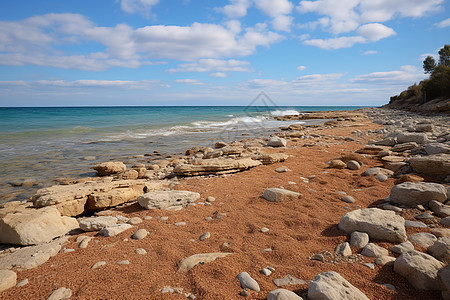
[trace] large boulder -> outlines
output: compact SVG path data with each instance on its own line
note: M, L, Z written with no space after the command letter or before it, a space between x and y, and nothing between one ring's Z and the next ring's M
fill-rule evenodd
M397 215L392 211L388 211L375 208L363 208L365 209L360 209L349 212L341 218L338 227L339 229L344 231L349 234L355 231L366 232L371 239L394 242L402 242L406 241L405 220L401 217Z
M98 172L96 173L100 176L105 176L118 174L122 173L126 171L126 165L122 162L105 162L94 166L93 169Z
M416 183L410 182L404 182L393 187L390 192L389 199L390 202L396 204L400 204L412 207L418 205L426 205L429 201L434 200L443 203L447 198L447 191L446 187L440 184L427 182L420 182Z
M212 174L224 174L237 172L245 170L261 165L261 162L248 158L239 159L219 158L215 158L213 159L203 159L196 162L196 164L187 164L179 165L174 168L173 173L178 176L194 176Z
M428 248L428 252L434 257L443 262L446 264L450 264L450 237L442 237L435 241L433 245L432 245Z
M438 271L445 266L444 264L428 254L413 250L404 253L399 256L394 263L394 271L406 278L413 287L420 290L440 290L440 284L438 278Z
M434 155L419 157L414 157L409 160L409 162L412 168L416 173L430 175L435 176L440 178L444 178L450 174L450 154L438 154Z
M47 208L34 209L7 215L0 219L0 243L20 245L30 245L46 243L57 237L64 235L70 231L79 227L78 222L75 218L61 216L60 212L54 207L45 207Z
M314 278L310 283L308 289L308 299L313 300L369 300L369 298L361 292L361 291L351 284L339 274L333 271L329 271L320 274L314 277Z
M175 210L180 209L189 205L190 205L200 198L200 194L198 193L187 191L169 190L171 191L151 191L137 198L138 203L143 207L147 209L152 209Z

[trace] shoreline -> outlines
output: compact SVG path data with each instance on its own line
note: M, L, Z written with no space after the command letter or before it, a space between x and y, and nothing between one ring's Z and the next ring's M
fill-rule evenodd
M137 298L186 299L185 293L195 295L197 299L243 299L236 275L245 270L261 285L261 293L251 292L247 299L266 299L268 292L277 288L272 279L290 275L308 281L302 284L282 287L302 295L307 292L309 282L319 273L332 270L337 272L371 299L422 299L439 297L440 292L417 291L401 276L393 272L391 267L375 265L373 270L361 263L373 263L375 259L355 255L344 257L334 254L335 246L349 239L336 225L342 216L348 212L367 207L378 207L395 184L394 177L381 181L372 176L364 177L359 175L365 170L380 165L379 157L352 154L371 140L380 140L385 134L382 126L366 119L347 119L320 126L295 130L281 130L278 134L289 141L286 148L261 147L266 153L283 153L289 156L286 160L256 167L232 174L198 176L172 180L172 189L198 192L201 196L196 205L176 211L144 210L134 201L96 215L121 215L128 218L139 217L142 221L132 229L113 237L97 237L95 231L82 234L93 238L87 248L80 249L75 241L81 234L71 236L59 254L37 268L18 272L18 281L29 280L27 285L10 289L1 294L9 299L26 297L45 299L58 287L70 288L75 299L112 298ZM194 268L186 275L176 271L180 260L194 253L223 252L235 254ZM303 194L299 200L273 203L260 198L266 188L280 187ZM359 170L329 168L328 162L347 155L359 158L363 164ZM148 230L149 236L140 241L129 238L138 228ZM267 265L276 270L269 277L258 272ZM431 230L407 227L408 235ZM98 269L91 270L93 263L106 260L106 265ZM191 163L204 158L198 152L191 153ZM400 215L412 220L414 211L406 209ZM356 199L355 203L342 202L343 193ZM184 289L182 293L160 291L167 287ZM387 249L396 244L390 242L375 242ZM316 254L324 255L324 262L310 259ZM137 248L146 248L146 256L134 253ZM211 237L203 241L197 239L207 231ZM395 291L386 288L383 283L395 285ZM116 264L129 259L130 266ZM215 201L208 202L206 197L214 197ZM268 232L261 232L262 227L269 228ZM353 254L360 250L351 246ZM108 291L102 288L108 282ZM429 223L443 229L439 224ZM279 172L283 167L288 170ZM70 252L63 249L75 249ZM265 144L267 140L259 140Z

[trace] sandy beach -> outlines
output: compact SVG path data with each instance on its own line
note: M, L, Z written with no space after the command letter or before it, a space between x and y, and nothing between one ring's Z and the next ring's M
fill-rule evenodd
M357 209L378 207L384 203L401 174L381 181L373 176L360 176L369 168L383 166L380 157L369 152L355 153L371 141L382 140L385 135L381 130L386 126L375 123L365 116L365 110L358 112L344 113L334 122L302 128L297 136L288 134L297 131L283 130L278 134L287 140L287 147L260 147L263 153L283 153L289 156L285 161L259 166L233 174L171 178L168 182L172 189L200 193L200 198L196 204L176 211L154 209L146 211L135 200L94 215L122 216L128 219L139 217L142 221L130 229L111 237L99 236L97 231L72 234L57 255L35 268L17 271L17 283L28 279L28 284L12 288L0 293L1 299L47 299L57 288L64 287L71 290L73 299L245 299L240 294L243 290L236 276L245 271L260 285L259 293L248 289L246 299L267 299L269 292L279 288L287 289L306 299L309 283L321 272L335 271L371 299L441 299L441 290L417 290L405 278L394 272L393 267L374 264L375 258L361 255L361 249L351 245L351 256L335 254L336 245L350 241L350 235L337 228L342 216ZM187 272L179 271L180 261L196 253L231 253L208 263L197 265ZM281 188L300 193L300 197L291 201L271 202L261 197L267 188ZM406 227L407 236L420 232L432 233L431 229L447 227L439 223L440 217L421 221L431 226L424 228ZM346 163L350 160L357 160L362 164L359 169L331 168L329 162L339 158ZM413 217L422 212L416 206L400 210L397 214L407 220L418 221ZM273 280L290 275L305 281L298 284L277 286ZM76 241L81 235L93 238L86 248L80 248ZM139 240L131 238L138 229L148 230L148 236ZM383 241L373 241L376 245L389 249L397 243ZM259 271L269 266L274 270L268 277ZM0 260L16 250L10 248L0 253ZM353 197L356 201L350 204L341 200L347 195ZM437 182L435 178L422 175L423 180ZM101 261L107 263L93 270L93 265ZM313 259L314 254L322 254L323 261ZM398 157L408 157L409 152L394 154ZM414 244L416 250L426 252L422 246ZM146 254L137 254L135 249L145 249ZM199 237L208 232L210 236L200 241ZM401 255L390 251L389 256L396 257ZM384 284L393 285L394 289L387 288Z

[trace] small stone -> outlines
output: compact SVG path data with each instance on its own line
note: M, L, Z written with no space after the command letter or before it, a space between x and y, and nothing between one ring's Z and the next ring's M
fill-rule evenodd
M303 298L299 296L295 293L291 291L284 289L279 288L268 293L267 298L267 300L302 300Z
M186 222L178 222L173 225L177 226L185 226L186 224Z
M268 188L270 189L266 189L266 190L262 196L262 198L266 199L267 201L276 202L282 202L286 201L299 199L302 195L299 193L279 188Z
M163 287L165 288L161 289L161 292L162 294L167 293L173 293L174 291L174 289L169 286L170 287Z
M375 177L378 181L383 182L387 180L388 178L389 177L384 174L379 174L375 176Z
M167 221L169 218L166 216L162 216L164 217L160 217L160 220L163 221Z
M72 292L70 289L63 287L62 287L58 289L52 292L52 293L47 300L55 300L68 299L72 296Z
M238 294L241 295L239 296L246 297L250 295L250 291L249 293L246 289L244 289Z
M390 210L396 212L401 212L403 209L399 207L389 204L384 204L380 207L382 207L382 209L386 210Z
M141 248L137 248L135 251L136 254L143 255L147 254L147 251L145 249Z
M243 272L237 275L237 279L239 280L240 284L243 289L250 289L254 291L259 292L260 291L260 287L256 280L254 280L247 272Z
M418 233L408 236L408 240L426 249L432 245L437 241L437 239L434 235L429 233L421 232L422 233Z
M263 227L259 230L263 233L265 233L269 232L269 228L265 227Z
M272 273L272 271L266 268L263 268L260 272L266 276L270 276Z
M273 250L270 248L265 248L267 249L262 249L261 252L263 253L267 252L271 252Z
M387 256L379 256L381 257L377 257L374 262L375 262L375 264L382 266L393 266L396 259L395 257Z
M299 279L293 276L288 274L283 278L278 278L273 280L273 281L279 288L280 286L293 285L306 284L307 282L301 279Z
M389 252L388 250L382 247L376 245L372 243L368 243L363 249L361 253L363 255L369 257L373 257L388 256Z
M341 200L344 202L349 203L354 203L355 201L355 200L352 196L346 195L348 196L344 196Z
M414 250L414 246L413 245L410 241L407 241L400 244L393 246L390 250L395 253L400 254L401 254L408 251Z
M416 215L414 218L421 220L422 219L432 219L435 217L429 213L424 213L422 214Z
M79 242L78 247L84 249L85 247L86 249L89 243L93 238L94 237L86 237L84 238Z
M200 242L201 241L202 241L206 239L210 238L211 235L210 232L207 232L203 234L199 237Z
M211 217L206 217L208 218L203 219L208 222L208 221L212 221L214 219Z
M145 215L144 220L150 220L154 218L151 216L146 216Z
M16 286L17 276L17 275L14 271L8 270L0 270L0 292L4 291L13 287Z
M369 242L369 237L367 233L363 232L353 231L355 232L352 232L350 240L350 245L353 246L360 248L362 248L366 246Z
M350 246L348 242L345 242L340 244L336 247L335 252L337 255L348 256L352 255L352 250L351 252Z
M391 284L386 283L381 285L385 286L387 289L395 291L396 289L396 287L395 286Z
M358 170L362 167L361 166L358 162L354 160L349 160L351 161L348 161L346 166L347 166L348 169L353 170Z
M422 228L427 228L428 226L424 223L419 221L415 221L405 220L405 227L409 227Z
M100 261L96 263L92 266L92 269L96 269L102 266L106 265L106 261Z
M443 218L441 219L440 224L446 226L450 226L450 215L449 217Z
M16 284L16 287L21 287L27 285L29 283L29 279L27 279L29 278L25 279Z
M117 235L133 227L129 224L115 224L117 225L112 225L104 227L103 229L99 231L99 234L105 236L105 237L109 237Z
M375 269L375 267L373 263L364 263L362 264L370 269Z
M314 260L316 260L321 262L325 262L325 258L323 254L315 254L309 259Z
M128 260L121 260L123 261L119 261L118 264L121 265L129 265L130 263L130 261Z
M133 217L128 220L128 224L135 225L139 224L143 222L141 218L137 217Z
M64 249L64 251L62 252L66 253L70 253L75 251L75 249Z
M282 173L290 171L292 171L286 167L282 166L283 167L279 167L274 170L278 173Z
M137 240L141 240L145 238L148 234L148 231L145 229L141 229L137 230L133 235L132 238Z
M206 199L206 202L214 202L216 199L214 197L210 196L209 195Z

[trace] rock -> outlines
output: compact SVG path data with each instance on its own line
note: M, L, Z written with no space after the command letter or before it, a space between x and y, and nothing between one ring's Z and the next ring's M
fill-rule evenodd
M136 254L143 255L147 254L147 251L145 249L141 248L137 248L135 251Z
M392 211L387 211L375 208L363 208L365 209L360 209L349 212L341 218L338 227L339 229L349 233L356 231L366 232L371 239L395 242L401 242L406 241L405 221L402 217L398 216Z
M442 298L445 300L446 300L450 299L450 265L447 265L446 267L439 270L438 272L438 276L441 283L441 287L443 288L442 294Z
M351 170L358 170L362 167L361 166L358 162L354 160L350 160L349 162L348 160L346 167Z
M375 262L375 264L382 266L393 266L394 263L396 259L395 257L387 256L379 256L381 257L377 257L374 262Z
M375 265L372 263L364 263L362 264L370 269L375 269Z
M388 180L389 177L383 174L379 174L374 177L381 182L383 182L387 180Z
M424 213L414 216L416 219L433 219L434 217L431 213L425 212L427 213Z
M420 176L412 174L404 174L406 175L402 175L399 179L396 180L395 184L398 184L406 182L411 182L416 183L424 181L424 178Z
M392 188L389 197L389 201L392 203L405 205L411 207L417 205L423 205L427 204L430 200L435 200L439 202L444 202L447 198L447 191L445 186L436 183L424 182L413 183L411 182L406 182L397 185Z
M267 268L263 268L260 272L264 275L266 276L270 276L272 273L272 271Z
M416 251L410 251L404 253L397 258L394 264L394 271L406 278L413 287L420 290L439 290L440 286L437 273L440 269L444 267L444 264L433 257L427 254Z
M344 256L348 256L352 255L352 250L351 252L350 246L348 242L345 242L338 245L335 250L335 254Z
M206 253L202 254L196 254L183 259L179 262L179 267L178 272L184 272L184 273L188 271L198 264L202 264L214 261L218 258L222 258L232 254L234 253Z
M401 144L402 143L414 142L418 144L424 144L430 141L425 133L413 133L401 132L396 135L397 141L397 142Z
M105 176L118 174L122 173L126 171L126 165L122 162L105 162L94 166L93 169L98 172L96 173L100 176Z
M27 278L23 280L16 284L16 287L21 287L27 285L29 283L29 279Z
M428 204L428 207L438 216L442 218L444 218L450 216L450 205L445 205L435 200L431 200Z
M205 201L207 202L211 202L210 203L215 201L216 200L215 197L209 196L208 196Z
M261 227L260 231L263 233L265 233L269 232L269 228L265 227Z
M205 154L204 158L207 159L217 158L223 155L224 154L223 151L218 150L214 150L216 151L209 152Z
M216 142L215 144L215 148L217 149L222 148L228 145L227 143L223 142Z
M263 165L274 164L272 163L282 162L286 160L289 156L283 153L273 153L271 154L263 154L252 157L253 161L254 160L260 161Z
M184 226L188 223L184 222L178 222L173 224L176 226Z
M450 237L450 229L444 228L432 228L431 231L432 234L439 238L440 237Z
M440 224L446 226L450 226L450 217L445 217L447 218L442 218L440 222Z
M351 196L347 195L345 196L341 199L343 202L350 203L354 203L356 200Z
M316 260L321 262L325 262L325 258L323 254L317 253L313 255L309 258L312 260Z
M95 269L96 269L102 266L106 265L106 261L100 261L96 263L90 268Z
M450 172L450 154L438 154L434 155L419 157L414 157L409 160L409 162L412 168L416 173L436 176L440 178L445 178Z
M368 243L363 249L361 253L363 255L369 257L376 257L387 256L389 255L389 251L386 249L382 247L376 245L372 243Z
M375 142L374 144L376 145L385 146L393 146L397 143L397 139L394 137L387 137L383 139Z
M255 280L246 272L241 272L241 273L237 275L237 279L239 280L240 284L243 289L248 289L258 292L260 291L260 287L256 280Z
M382 209L386 210L390 210L396 212L401 212L403 209L397 206L391 205L387 203L381 206Z
M114 224L116 225L111 225L104 227L101 231L100 229L99 234L105 236L105 237L109 237L117 235L133 227L131 226L133 225L125 224Z
M436 240L437 242L437 238L433 235L429 233L421 232L422 233L418 233L408 236L408 240L426 249L432 245L433 245Z
M429 143L425 145L425 151L426 151L428 155L442 154L450 154L450 145L442 143Z
M12 253L0 257L0 269L10 269L14 268L27 269L31 269L36 267L44 263L57 254L61 249L61 245L67 242L68 238L66 237L62 237L51 242L39 245L34 246L30 246L17 249Z
M346 168L347 165L342 160L338 159L334 159L330 161L329 168L338 169L342 169Z
M98 217L92 217L80 220L79 223L80 228L84 231L98 231L109 225L113 225L117 223L118 219L116 217L108 216L100 216Z
M228 145L222 148L221 147L221 151L223 155L240 155L243 151L244 153L244 148L240 146L234 146ZM213 150L212 153L214 152Z
M286 167L282 166L283 167L279 167L274 170L278 173L282 173L290 171L292 171Z
M422 228L427 228L428 226L424 223L419 221L415 221L405 220L405 227L409 227Z
M267 300L301 300L304 299L293 292L285 289L275 289L277 290L270 291L267 296Z
M139 172L137 170L131 169L133 170L128 170L122 173L120 177L123 179L130 180L134 180L139 178ZM146 170L145 171L146 173ZM145 176L145 173L144 174Z
M54 207L45 207L47 208L35 209L30 209L26 211L10 214L7 215L0 219L0 243L20 245L30 245L46 243L57 237L64 235L70 231L79 227L78 223L76 219L64 216L61 216L60 212Z
M72 295L72 290L64 287L62 287L58 289L52 292L52 293L47 300L54 300L69 299Z
M277 287L289 285L295 285L306 284L307 282L301 279L299 279L294 276L288 274L283 278L278 278L273 280L274 283Z
M408 251L414 250L414 245L409 241L407 241L400 244L393 246L390 250L395 253L400 254L401 254Z
M416 148L419 145L415 142L406 142L408 143L403 143L397 144L391 148L391 151L396 152L402 152Z
M262 164L260 163L262 162L248 158L235 159L225 158L215 158L213 159L204 159L197 162L197 164L187 164L176 166L173 171L174 174L178 176L193 176L213 174L224 174L233 173L246 170L257 166Z
M350 245L358 248L362 248L366 246L369 242L369 235L367 234L368 233L355 231L351 233L350 244Z
M200 198L200 194L195 192L185 191L172 190L170 191L151 191L137 198L138 203L143 207L147 209L152 209L175 210L180 209L189 205L193 203Z
M202 241L206 239L210 238L211 234L210 236L210 232L207 232L203 234L199 237L200 242L201 241Z
M141 240L145 238L148 235L148 231L145 229L139 229L133 234L132 238L137 240Z
M6 290L15 286L16 286L17 276L17 275L14 271L8 270L0 270L0 292L2 292Z
M333 271L329 271L320 274L314 277L314 278L309 285L308 290L308 300L332 300L336 299L345 300L368 300L370 299L366 296L358 289L351 284L339 274Z
M129 265L130 263L130 261L128 260L124 260L120 261L116 264L121 265Z
M79 241L78 242L78 238L77 237L78 247L81 248L87 248L87 247L89 243L93 238L94 237L85 237Z
M135 225L139 224L143 222L141 218L137 217L133 217L129 219L127 223L131 225Z
M266 146L273 147L286 147L287 145L287 141L283 138L276 137L272 137L267 143Z
M299 199L302 195L299 193L279 188L268 188L270 189L266 189L266 190L262 196L262 198L266 199L267 201L274 202L281 202Z
M394 172L390 170L378 167L368 168L363 174L362 172L362 176L371 176L384 175L388 177L392 177L394 174Z
M434 257L446 264L450 264L450 237L443 237L441 238L440 238L436 241L428 248L428 252Z

